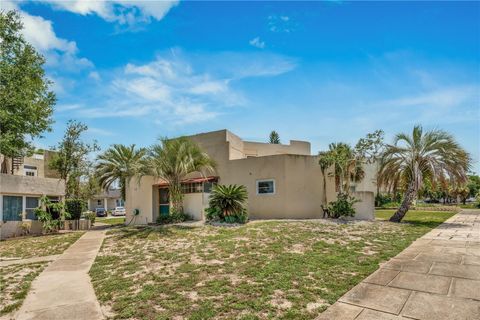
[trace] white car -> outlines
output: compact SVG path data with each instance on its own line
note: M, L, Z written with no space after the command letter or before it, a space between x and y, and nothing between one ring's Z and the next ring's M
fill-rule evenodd
M115 207L115 208L112 212L112 216L124 216L126 215L126 211L124 207Z

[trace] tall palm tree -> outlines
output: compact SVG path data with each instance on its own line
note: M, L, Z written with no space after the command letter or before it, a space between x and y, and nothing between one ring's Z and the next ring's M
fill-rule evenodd
M323 205L326 206L328 205L327 200L327 193L326 186L327 188L326 177L326 173L327 169L333 165L334 161L331 156L328 152L322 152L318 155L320 156L319 161L320 168L322 173L323 183Z
M415 126L411 135L403 133L397 134L392 145L387 145L386 149L383 156L380 171L380 183L387 187L403 185L405 189L405 194L404 199L400 207L389 220L395 222L400 222L404 217L422 184L426 181L430 181L434 185L440 181L444 181L448 179L455 183L461 183L467 181L467 173L470 168L470 156L456 141L451 135L444 131L440 130L433 130L424 132L421 126Z
M181 137L174 139L160 139L159 143L152 146L150 149L147 171L143 174L151 174L167 182L172 208L176 212L181 212L183 209L183 196L181 188L181 182L189 173L199 172L203 175L207 172L213 172L216 165L214 161L193 141L185 137Z
M136 149L134 144L127 146L120 144L115 144L97 157L98 162L95 167L95 171L97 176L98 181L103 188L108 189L115 181L119 182L121 190L121 196L125 201L125 193L126 183L135 175L140 171L143 162L147 153L147 149L143 148Z
M336 185L338 189L339 193L345 193L349 194L351 182L360 182L365 176L362 160L348 144L344 143L330 143L328 151L324 152L322 157L325 157L324 165L329 164L334 166Z

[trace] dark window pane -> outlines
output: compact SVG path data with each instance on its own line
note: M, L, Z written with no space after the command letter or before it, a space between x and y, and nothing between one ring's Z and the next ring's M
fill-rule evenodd
M28 208L32 209L33 208L37 208L39 205L39 198L35 197L26 197L26 206L27 210Z
M274 183L271 179L270 181L259 181L258 184L258 194L269 194L274 193Z
M22 197L18 196L3 196L3 221L21 221L22 219L22 210L23 212L22 203Z

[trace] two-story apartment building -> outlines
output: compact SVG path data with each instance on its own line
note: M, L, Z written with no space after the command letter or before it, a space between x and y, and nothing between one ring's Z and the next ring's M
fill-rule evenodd
M48 168L48 161L53 154L51 151L44 151L41 153L37 153L29 157L13 159L6 159L0 154L0 162L4 164L8 173L0 173L0 238L6 238L18 234L21 230L22 221L35 221L36 217L33 210L39 206L40 197L45 196L49 197L51 201L59 201L63 199L65 190L65 181L59 178L58 173ZM40 227L38 223L33 223L30 227L35 228Z
M251 219L296 218L321 218L323 213L320 205L325 205L325 195L328 202L335 200L336 196L334 179L330 174L326 174L326 188L324 188L323 177L316 155L311 155L310 143L303 141L290 141L288 145L262 143L245 141L227 130L222 130L189 136L194 141L217 163L215 172L206 177L194 173L183 181L184 199L184 211L197 220L202 220L204 211L207 206L212 183L245 185L248 192L248 209ZM140 214L135 218L134 223L141 224L155 222L159 214L168 214L169 204L167 184L152 176L146 176L139 179L131 179L126 191L126 200L127 222L132 220L132 214L136 208ZM359 207L361 217L372 217L373 204L364 203L364 207ZM373 194L367 196L361 194L368 202L373 201Z

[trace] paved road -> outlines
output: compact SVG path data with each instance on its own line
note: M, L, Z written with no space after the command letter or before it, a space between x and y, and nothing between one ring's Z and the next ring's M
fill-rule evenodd
M97 254L105 236L105 231L99 230L87 232L71 246L56 260L49 265L32 283L32 287L19 311L15 314L15 319L22 320L30 319L47 320L65 319L91 320L104 319L92 286L88 272Z
M377 271L347 293L336 303L319 316L316 320L384 320L406 319L435 320L480 320L480 210L464 210L449 219L444 223L419 239L401 253L381 266Z

